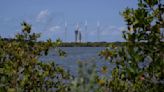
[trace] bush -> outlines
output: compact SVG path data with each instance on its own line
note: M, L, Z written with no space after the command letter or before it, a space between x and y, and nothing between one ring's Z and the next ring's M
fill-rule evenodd
M71 82L70 88L70 92L108 92L109 90L108 86L107 88L108 84L108 80L109 81L107 77L104 75L106 71L105 67L103 71L101 71L101 77L100 74L98 74L97 70L98 72L98 70L97 66L93 63L95 63L94 61L91 63L82 61L80 62L79 63L77 76L72 79Z
M54 44L52 44L51 40L47 40L47 42L37 42L37 40L40 36L40 34L32 33L31 30L31 25L30 25L23 21L22 25L23 29L22 28L22 33L17 34L14 40L8 41L1 38L0 41L0 91L6 92L7 91L11 92L34 91L39 91L46 92L50 90L60 91L65 90L68 88L66 83L63 81L69 79L69 73L68 73L61 67L57 66L54 62L50 63L43 63L37 59L44 54L47 55L50 47L55 47L60 43L59 40ZM59 51L63 53L60 49Z
M164 6L161 2L161 0L137 0L139 1L137 9L133 9L127 8L122 12L122 16L123 16L127 24L127 28L128 30L123 32L123 36L126 41L121 47L117 47L113 45L108 49L105 50L101 52L102 57L103 56L111 62L114 62L116 65L112 72L112 79L109 84L109 88L114 92L144 92L142 91L151 92L162 92L164 89L164 49L164 45L163 41L164 37L161 33L164 23L164 19L162 18L164 11Z

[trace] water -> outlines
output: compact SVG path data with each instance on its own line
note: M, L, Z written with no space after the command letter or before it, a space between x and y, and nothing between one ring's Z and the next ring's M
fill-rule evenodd
M106 66L110 68L108 69L111 70L113 66L114 65L109 64L109 62L104 60L102 57L101 59L99 55L98 57L98 54L100 51L105 49L105 47L61 47L61 49L65 51L67 54L67 56L66 57L62 57L58 56L55 50L56 49L50 49L49 54L46 56L42 56L40 59L43 61L50 62L48 61L53 61L57 64L61 66L70 71L71 74L75 74L78 72L76 71L78 68L78 63L79 61L84 62L91 63L95 63L97 66L99 68L102 66ZM99 69L98 70L99 73Z

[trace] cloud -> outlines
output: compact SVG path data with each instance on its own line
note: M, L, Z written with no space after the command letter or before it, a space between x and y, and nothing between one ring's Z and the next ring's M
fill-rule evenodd
M123 41L122 35L122 31L126 28L124 27L120 27L109 25L105 27L102 27L100 30L99 37L100 35L100 40L103 41L109 41L113 42L118 41ZM97 32L94 32L96 37L97 33Z
M107 35L120 36L121 35L123 30L125 30L125 27L119 27L113 26L109 26L103 30L102 31L100 34L104 36Z
M88 34L93 36L96 35L97 35L97 30L92 30L88 32Z
M41 12L37 15L36 20L37 22L41 22L42 21L50 15L49 11L47 10L44 10L40 11Z
M107 36L111 35L120 36L121 35L123 30L127 30L126 29L125 27L118 27L110 25L109 26L105 26L100 28L100 30L99 34L102 36ZM89 31L89 34L92 35L97 35L97 29L92 30L94 29L91 30L93 31Z
M50 26L47 28L48 29L42 32L43 36L45 36L49 38L50 36L50 38L54 36L54 34L60 35L61 33L60 28L61 30L61 27L56 25L52 25L54 26Z
M44 40L50 38L53 40L57 39L58 38L62 38L63 32L61 26L57 25L51 25L47 27L47 29L41 32L42 34L41 40L42 39Z
M55 32L60 30L60 26L51 26L48 30L48 31L53 32Z
M125 27L120 27L118 28L120 31L124 31L128 29Z
M6 24L12 23L15 24L12 22L15 22L15 19L12 17L4 16L0 16L0 19L1 23Z

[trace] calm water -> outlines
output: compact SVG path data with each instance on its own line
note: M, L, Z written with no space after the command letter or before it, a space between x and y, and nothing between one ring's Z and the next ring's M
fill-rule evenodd
M48 56L42 56L41 59L43 61L50 62L48 61L53 61L57 64L58 64L68 70L73 74L76 74L77 70L76 72L78 66L78 62L81 61L81 62L94 63L97 65L98 69L98 71L101 66L108 66L110 71L112 69L113 65L109 64L110 63L106 61L98 56L98 53L102 50L106 48L103 47L61 47L61 49L65 51L67 54L67 56L65 57L59 57L56 52L55 49L50 49L49 54Z

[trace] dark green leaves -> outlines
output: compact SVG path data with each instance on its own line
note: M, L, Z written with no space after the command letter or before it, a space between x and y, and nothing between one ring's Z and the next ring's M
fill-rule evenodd
M146 3L147 4L152 7L153 6L157 4L158 4L159 0L144 0Z
M21 25L23 29L22 28L22 32L27 33L25 32L30 33L31 31L31 25L30 25L25 22L24 21Z
M123 11L122 16L124 17L125 21L127 24L127 31L123 31L123 37L126 41L126 43L119 47L118 48L117 50L113 49L106 49L100 53L107 59L109 55L110 57L110 61L115 61L116 67L113 69L112 74L112 79L110 83L110 88L111 88L113 92L144 92L142 91L151 92L162 92L164 89L164 84L159 82L163 81L164 77L162 77L164 74L163 70L164 70L163 64L164 60L164 52L163 45L162 45L164 42L161 40L162 36L160 32L160 30L162 27L163 21L160 16L163 16L162 3L158 0L138 0L138 8L136 9L127 8ZM114 50L115 50L116 56L117 57L112 57L111 53L109 52L114 52ZM128 86L128 91L127 88L127 84Z
M65 90L66 87L67 89L67 85L63 83L63 80L68 80L70 76L69 75L62 67L60 67L53 63L44 63L38 60L40 56L44 51L46 56L48 54L48 50L53 47L54 49L52 41L50 39L45 42L37 42L37 40L40 36L40 34L32 33L31 30L31 25L25 22L24 22L20 25L22 25L22 33L17 33L16 38L11 41L4 41L0 39L0 86L0 90L11 92L15 92L32 91L36 91L40 92L40 91L44 92L48 91L52 88L61 90ZM59 51L63 56L65 53L61 51ZM58 81L53 81L56 80Z

